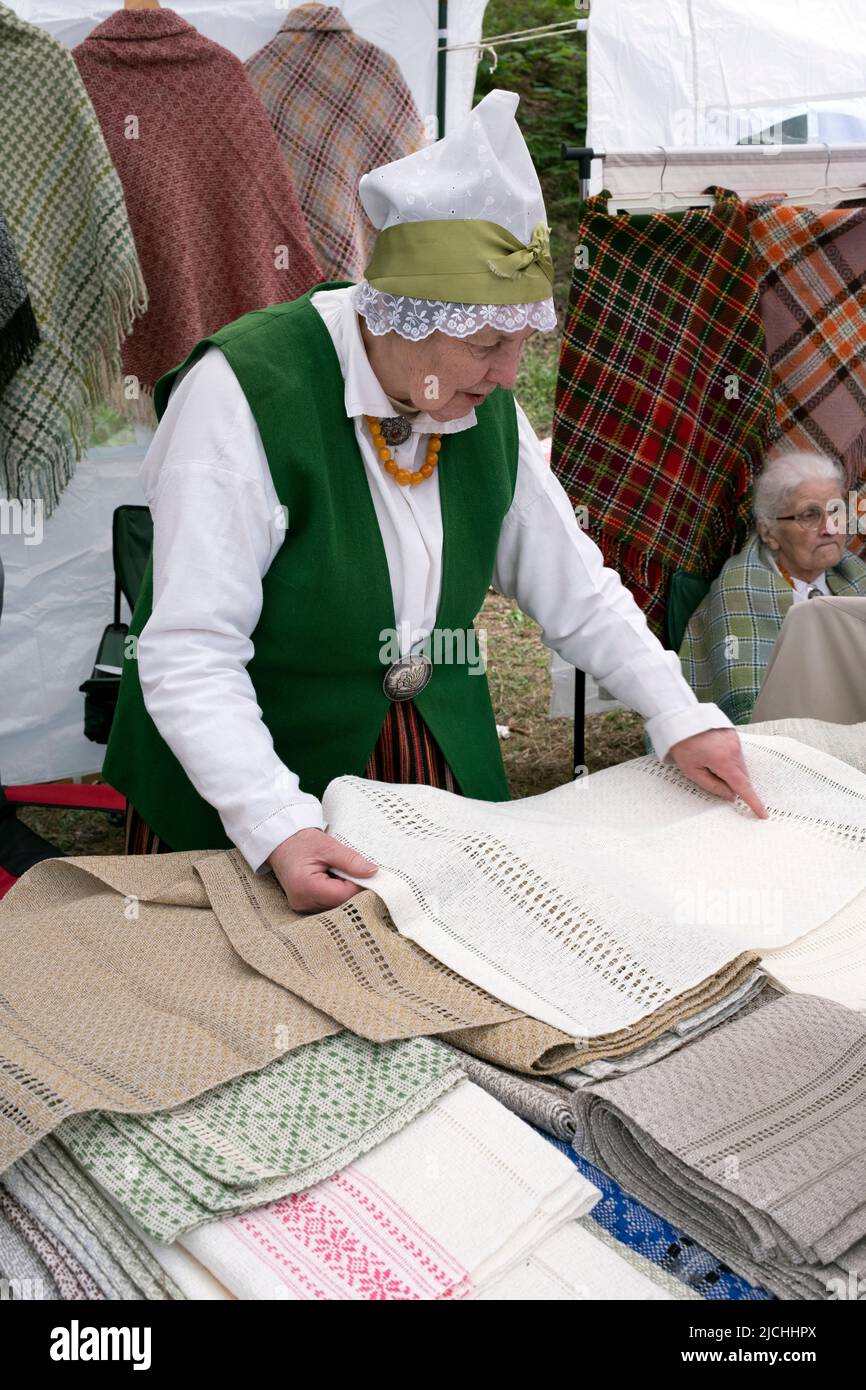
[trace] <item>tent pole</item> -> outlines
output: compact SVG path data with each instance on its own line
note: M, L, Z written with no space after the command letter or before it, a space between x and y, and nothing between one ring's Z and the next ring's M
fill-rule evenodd
M448 40L448 5L447 0L439 0L438 6L437 83L436 99L437 111L437 138L441 139L445 133L446 102L447 88L447 57L446 48Z

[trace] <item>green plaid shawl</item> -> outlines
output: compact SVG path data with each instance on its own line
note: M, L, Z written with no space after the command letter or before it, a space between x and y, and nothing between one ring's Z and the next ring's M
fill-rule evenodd
M754 534L741 552L727 561L708 593L691 618L679 653L684 675L700 700L716 703L736 725L748 722L781 626L794 598L789 584L762 560L759 538ZM851 554L844 554L839 565L826 572L828 590L835 595L866 595L866 563Z
M607 190L584 202L575 249L586 248L588 269L576 262L558 376L551 464L574 504L588 508L588 531L634 594L657 633L662 630L667 577L677 567L710 578L745 539L748 530L751 483L774 421L772 392L746 218L735 195L714 186L714 206L670 213L612 216L606 211Z
M69 51L47 33L20 19L0 2L0 198L42 337L29 363L20 366L0 397L0 484L10 497L42 499L47 514L52 510L86 447L93 425L93 407L109 395L121 373L120 346L148 299L119 182L91 103Z

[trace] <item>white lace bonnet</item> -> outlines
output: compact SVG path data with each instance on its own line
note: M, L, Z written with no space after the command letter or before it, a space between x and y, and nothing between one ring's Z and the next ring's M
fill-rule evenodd
M376 336L393 330L406 339L421 340L436 330L461 339L489 325L507 333L530 326L546 332L558 324L550 291L554 274L543 197L531 156L515 119L519 95L498 88L487 95L454 131L417 152L364 174L358 185L362 204L379 234L364 276L352 292L354 305Z

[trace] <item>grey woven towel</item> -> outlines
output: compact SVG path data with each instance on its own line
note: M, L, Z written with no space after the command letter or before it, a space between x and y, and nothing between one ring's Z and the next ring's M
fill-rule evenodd
M0 1208L0 1277L3 1281L3 1298L15 1301L39 1301L61 1299L61 1293L46 1265L33 1248L9 1220L5 1213Z
M52 1136L44 1140L3 1174L3 1183L50 1236L62 1245L85 1271L102 1296L110 1300L163 1300L184 1298L182 1292L167 1275L138 1236L127 1225L90 1179Z
M584 1153L631 1193L679 1225L744 1276L788 1298L866 1297L866 1018L833 1002L806 995L789 995L732 1021L647 1069L573 1093L584 1124Z
M95 1301L105 1298L104 1292L74 1255L34 1213L31 1208L19 1200L4 1183L0 1188L0 1211L14 1231L25 1241L34 1255L44 1264L56 1286L61 1299L68 1301Z

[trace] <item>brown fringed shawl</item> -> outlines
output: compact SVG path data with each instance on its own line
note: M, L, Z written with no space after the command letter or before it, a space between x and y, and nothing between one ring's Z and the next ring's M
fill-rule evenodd
M72 52L97 113L122 184L150 299L148 312L124 347L123 369L147 394L161 375L184 359L198 340L248 312L299 296L322 278L291 180L271 126L238 58L200 33L172 9L115 12Z

